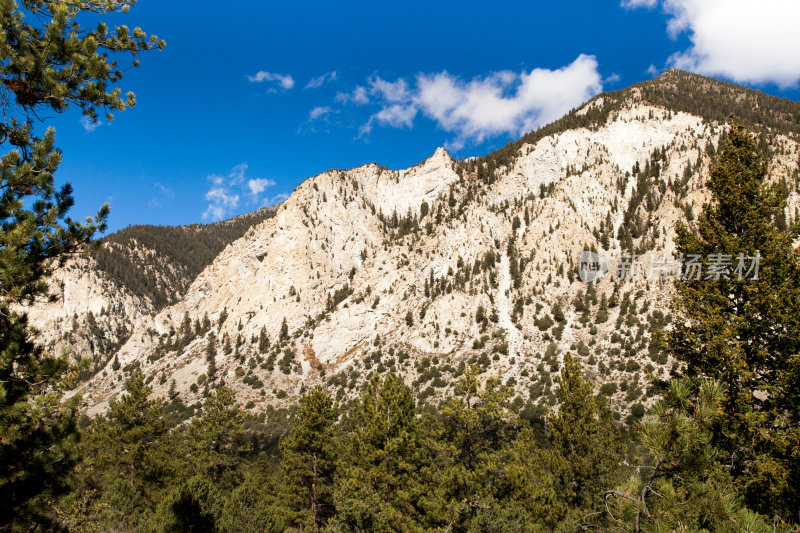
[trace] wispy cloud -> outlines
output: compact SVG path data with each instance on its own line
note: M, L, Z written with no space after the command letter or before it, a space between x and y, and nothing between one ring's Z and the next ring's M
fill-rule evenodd
M298 128L297 133L310 132L316 132L319 125L322 124L325 129L330 125L330 120L331 116L339 111L330 106L319 106L311 109L309 112L307 120L302 123Z
M263 207L274 205L286 201L290 195L287 193L279 193L269 198L265 198L262 202Z
M369 98L367 89L363 86L357 86L349 93L338 92L336 96L336 101L343 104L346 104L351 102L359 105L363 105L369 103Z
M369 94L385 102L394 103L406 101L411 95L408 85L405 79L401 78L393 82L388 81L376 76L369 79Z
M658 0L622 0L621 5L625 8L632 9L641 7L652 8L657 5Z
M154 186L158 192L156 196L151 197L148 203L148 207L155 208L162 208L162 201L169 200L175 197L173 191L169 188L160 183L155 183Z
M248 76L248 80L252 83L274 82L278 82L281 88L288 90L293 88L295 84L293 77L290 75L286 75L277 73L273 73L265 71L259 71L254 75Z
M218 221L234 215L241 205L243 196L249 205L258 206L261 202L260 196L269 188L275 185L275 181L264 178L247 178L246 174L248 169L247 162L234 166L229 173L224 176L213 174L207 178L211 185L204 197L209 203L202 215L203 221Z
M318 119L323 118L330 114L332 112L332 108L329 106L322 106L314 108L310 111L308 121L312 122Z
M275 182L273 180L262 178L258 178L256 179L248 179L247 185L249 189L252 196L256 198L269 187L275 186Z
M335 80L337 75L337 71L332 71L313 78L309 81L305 87L305 89L313 89L318 88L324 85L324 84Z
M423 116L435 122L438 127L455 135L447 144L456 150L468 142L478 143L488 138L501 134L519 134L554 120L602 90L603 82L598 70L598 62L594 56L581 55L570 64L556 70L540 69L519 72L507 71L494 72L465 81L446 72L419 74L411 83L402 77L392 82L373 75L364 86L357 86L351 93L338 93L336 100L343 104L354 102L364 105L368 103L378 107L360 128L360 136L368 135L376 126L400 128L411 128L418 116Z
M360 135L362 136L370 133L375 122L382 126L387 126L396 128L411 127L419 109L412 103L408 104L394 104L386 106L376 113L373 114L369 119L360 129Z
M100 126L104 125L104 121L98 120L94 121L88 117L82 116L80 119L80 124L88 134L96 130Z
M624 0L621 5L628 8L660 6L668 18L668 32L674 38L683 33L687 33L692 45L688 48L674 54L668 58L666 65L709 75L724 77L738 82L763 83L774 83L781 87L796 86L800 80L800 33L796 28L800 15L800 3L795 0L696 0Z

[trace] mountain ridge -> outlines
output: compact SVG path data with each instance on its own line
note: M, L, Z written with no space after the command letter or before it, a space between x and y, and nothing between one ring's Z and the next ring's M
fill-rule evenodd
M576 263L581 251L594 249L611 256L634 252L670 254L674 248L674 222L698 211L708 196L703 181L726 127L722 122L647 102L647 82L596 97L557 121L483 157L456 162L442 149L410 169L389 170L376 164L327 171L302 182L272 217L254 224L226 247L197 276L180 299L158 312L143 317L104 369L80 387L90 413L101 412L133 368L142 368L162 396L172 390L187 403L201 401L209 387L223 382L236 390L242 404L257 411L268 405L287 405L305 388L323 382L345 402L371 372L396 371L425 399L441 396L468 365L477 365L483 373L513 381L518 400L533 412L553 403L553 378L566 351L578 355L595 386L609 396L621 417L653 397L644 377L646 371L665 376L677 370L673 362L660 360L651 345L652 333L669 324L669 285L643 280L613 281L609 275L593 286L576 280ZM762 144L772 151L771 172L785 178L789 200L785 217L797 218L798 146L793 128L775 131L785 120L762 134ZM705 78L671 72L658 77L657 88L669 84L674 87Z

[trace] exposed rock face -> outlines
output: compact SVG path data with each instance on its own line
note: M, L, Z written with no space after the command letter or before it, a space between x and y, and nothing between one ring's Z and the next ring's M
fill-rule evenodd
M324 381L346 399L370 372L396 371L428 397L447 390L467 364L479 364L486 373L514 381L521 401L543 404L553 401L552 379L566 350L576 352L595 384L614 383L607 391L622 412L637 402L647 403L645 368L665 377L674 366L649 348L650 333L668 324L671 282L646 277L650 256L673 255L675 222L697 214L708 195L703 183L725 127L695 115L645 103L633 91L623 96L601 95L573 114L577 119L613 105L607 115L590 127L579 126L516 145L504 160L455 161L441 148L420 164L401 172L370 165L345 171L331 170L301 183L273 218L263 221L226 247L196 279L178 302L148 317L146 302L127 301L123 291L107 303L119 311L134 332L116 354L119 370L109 365L81 387L90 413L100 412L121 388L126 368L138 365L153 378L157 394L165 394L173 380L176 392L189 402L201 399L209 382L225 381L251 410L293 401L303 389ZM775 133L768 141L773 148L770 172L790 180L787 216L792 220L797 210L798 144L794 138ZM578 258L587 249L597 250L609 259L612 270L592 286L576 277ZM619 258L632 252L645 255L638 279L614 280ZM88 274L83 277L86 310L104 306ZM33 315L36 324L53 320L44 307ZM214 353L215 375L209 377L209 352Z
M67 352L79 358L88 357L103 366L122 344L127 340L130 333L142 320L151 317L155 310L149 299L135 295L124 286L117 283L98 269L94 260L87 256L76 256L54 271L49 281L50 297L26 308L30 321L39 331L39 341L49 351L55 355Z

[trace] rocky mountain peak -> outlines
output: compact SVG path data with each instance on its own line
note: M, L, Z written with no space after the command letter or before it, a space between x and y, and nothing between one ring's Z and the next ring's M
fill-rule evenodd
M128 336L119 336L107 364L81 386L89 413L101 412L121 388L126 373L139 366L152 378L157 394L165 394L171 384L185 403L201 400L208 386L225 382L253 410L290 403L303 389L323 382L344 400L372 373L396 372L413 385L422 399L445 393L468 365L513 384L521 401L544 407L554 400L553 381L565 352L574 353L598 389L602 384L619 412L649 401L645 373L667 376L674 362L659 359L651 346L652 332L669 325L670 284L647 278L616 279L613 262L625 254L671 254L676 220L692 220L708 196L704 185L731 112L739 111L744 122L759 127L746 98L762 103L759 120L773 153L771 171L777 176L791 176L786 218L794 221L800 214L798 187L800 153L793 124L800 118L799 105L676 70L621 91L604 93L568 115L484 157L457 162L442 148L412 167L395 171L374 163L346 170L329 170L303 182L270 218L260 219L223 248L171 305L144 313ZM588 249L607 256L612 272L591 286L576 277L578 257Z

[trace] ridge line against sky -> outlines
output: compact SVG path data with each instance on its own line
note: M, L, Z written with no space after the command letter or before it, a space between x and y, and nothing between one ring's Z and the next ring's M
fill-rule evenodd
M283 200L301 180L330 168L347 168L374 161L395 168L406 168L444 146L455 156L481 155L559 117L600 92L625 87L675 67L739 83L795 100L800 96L800 34L790 26L800 18L800 3L789 0L623 0L619 3L568 1L554 6L512 2L494 10L478 2L442 2L432 7L415 1L377 6L359 0L334 6L320 3L301 6L265 3L245 10L223 9L209 0L200 0L190 13L171 3L140 0L128 16L116 16L112 22L140 26L167 39L166 51L142 56L142 67L128 73L119 87L136 91L140 104L111 122L90 123L73 112L55 117L59 144L66 156L56 179L72 182L76 190L76 216L91 214L104 200L112 203L111 231L133 223L174 224L216 221Z

